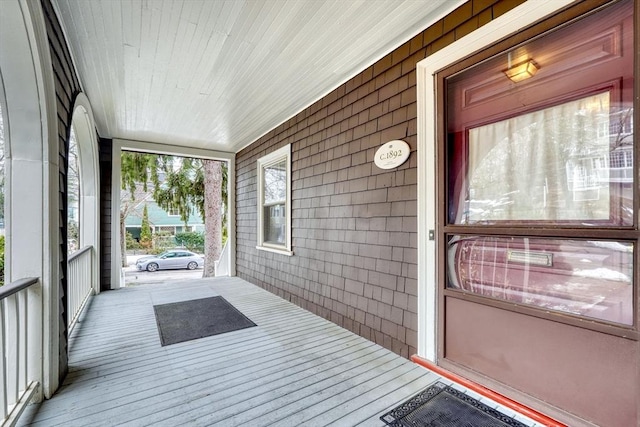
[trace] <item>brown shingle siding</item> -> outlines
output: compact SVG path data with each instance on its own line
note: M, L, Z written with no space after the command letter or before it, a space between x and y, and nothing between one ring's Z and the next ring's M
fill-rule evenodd
M498 1L492 8L492 18L494 19L502 15L517 6L525 2L527 0L504 0L502 1Z
M461 38L477 29L479 25L479 17L476 16L470 19L459 26L454 30L454 35L456 40Z
M448 15L443 19L443 33L446 33L452 31L468 20L472 18L473 14L472 2L467 2L460 6Z
M474 0L465 4L336 89L331 93L237 154L237 271L239 276L396 352L406 357L417 351L417 154L416 64L427 56L477 28L520 2L508 0ZM256 250L256 159L290 142L292 143L292 231L294 256L290 257ZM412 149L408 162L396 169L382 170L373 165L373 156L380 145L392 139L404 139Z
M428 46L428 55L432 54L445 47L451 44L455 41L455 34L452 30L451 32L447 33L441 37L436 40Z
M491 9L488 9L483 11L477 16L478 22L478 27L485 25L493 19L492 16L493 14Z
M380 60L373 65L373 76L376 76L384 72L389 69L392 65L393 63L392 58L392 54L388 54Z
M497 2L499 0L472 0L472 12L474 16L478 15L482 12L489 8Z
M391 53L392 63L390 65L395 66L400 63L410 55L411 49L411 42L409 41L399 47Z
M420 45L419 49L412 50L412 53L414 53L418 50L423 48L427 45L431 43L441 37L444 33L444 19L442 19L433 24L425 30L423 34L423 38L424 42Z

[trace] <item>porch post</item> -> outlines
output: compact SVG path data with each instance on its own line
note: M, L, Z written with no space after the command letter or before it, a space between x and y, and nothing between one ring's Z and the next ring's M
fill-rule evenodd
M88 246L93 246L91 265L91 285L95 294L100 293L100 267L99 263L100 257L100 232L99 228L100 222L99 204L100 184L98 145L95 130L95 123L90 102L84 93L79 93L74 102L72 124L75 130L80 166L80 177L82 181L80 188L80 232L79 249Z
M28 277L40 277L40 283L32 287L28 295L30 340L28 344L31 357L28 366L28 377L41 383L36 396L36 400L51 396L59 385L60 337L59 285L59 226L60 216L58 199L59 181L55 95L48 41L43 13L40 2L19 1L0 2L0 39L2 43L0 62L6 103L5 109L6 224L6 282Z

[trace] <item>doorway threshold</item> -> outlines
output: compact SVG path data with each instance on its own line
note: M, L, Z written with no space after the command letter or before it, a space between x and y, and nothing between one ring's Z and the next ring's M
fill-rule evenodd
M453 373L417 355L412 355L411 360L415 363L435 373L496 402L516 412L529 418L542 425L550 427L568 427L568 426L551 418L546 415L531 408L492 390L461 376Z

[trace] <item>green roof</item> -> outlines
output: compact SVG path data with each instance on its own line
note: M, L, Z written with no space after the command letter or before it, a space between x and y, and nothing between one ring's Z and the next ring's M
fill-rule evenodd
M150 225L155 226L183 226L184 223L179 216L169 215L167 211L159 207L155 201L147 201L139 204L139 205L135 211L128 215L125 221L125 226L130 227L141 226L144 207L146 203ZM192 214L188 220L188 226L201 225L204 223L198 212L192 212Z

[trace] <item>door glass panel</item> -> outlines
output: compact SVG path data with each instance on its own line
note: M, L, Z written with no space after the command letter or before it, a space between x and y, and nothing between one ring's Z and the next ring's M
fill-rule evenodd
M525 305L531 305L549 310L554 310L627 325L633 325L632 285L634 244L626 242L515 237L477 236L455 235L449 238L447 266L448 274L448 288Z
M448 201L447 223L463 225L559 225L577 227L633 227L633 204L634 178L633 97L634 77L633 10L631 2L621 2L603 11L519 45L446 78ZM522 65L524 71L513 78Z
M633 220L632 209L633 157L632 145L624 143L627 133L617 120L622 120L629 126L632 109L611 113L609 92L603 92L497 122L469 129L467 133L467 176L465 188L457 194L452 194L456 216L452 219L455 224L477 224L510 221L593 224L631 225Z
M456 209L459 214L456 223L467 224L502 221L608 221L612 212L623 212L622 207L631 208L629 199L612 198L609 191L614 178L626 168L631 173L631 150L609 152L619 136L610 134L609 93L605 92L494 123L470 129L468 133L468 187L464 199L465 209ZM615 224L623 224L633 218L629 216L614 219ZM626 161L625 154L629 156L629 166ZM615 209L610 208L612 203L616 204Z

